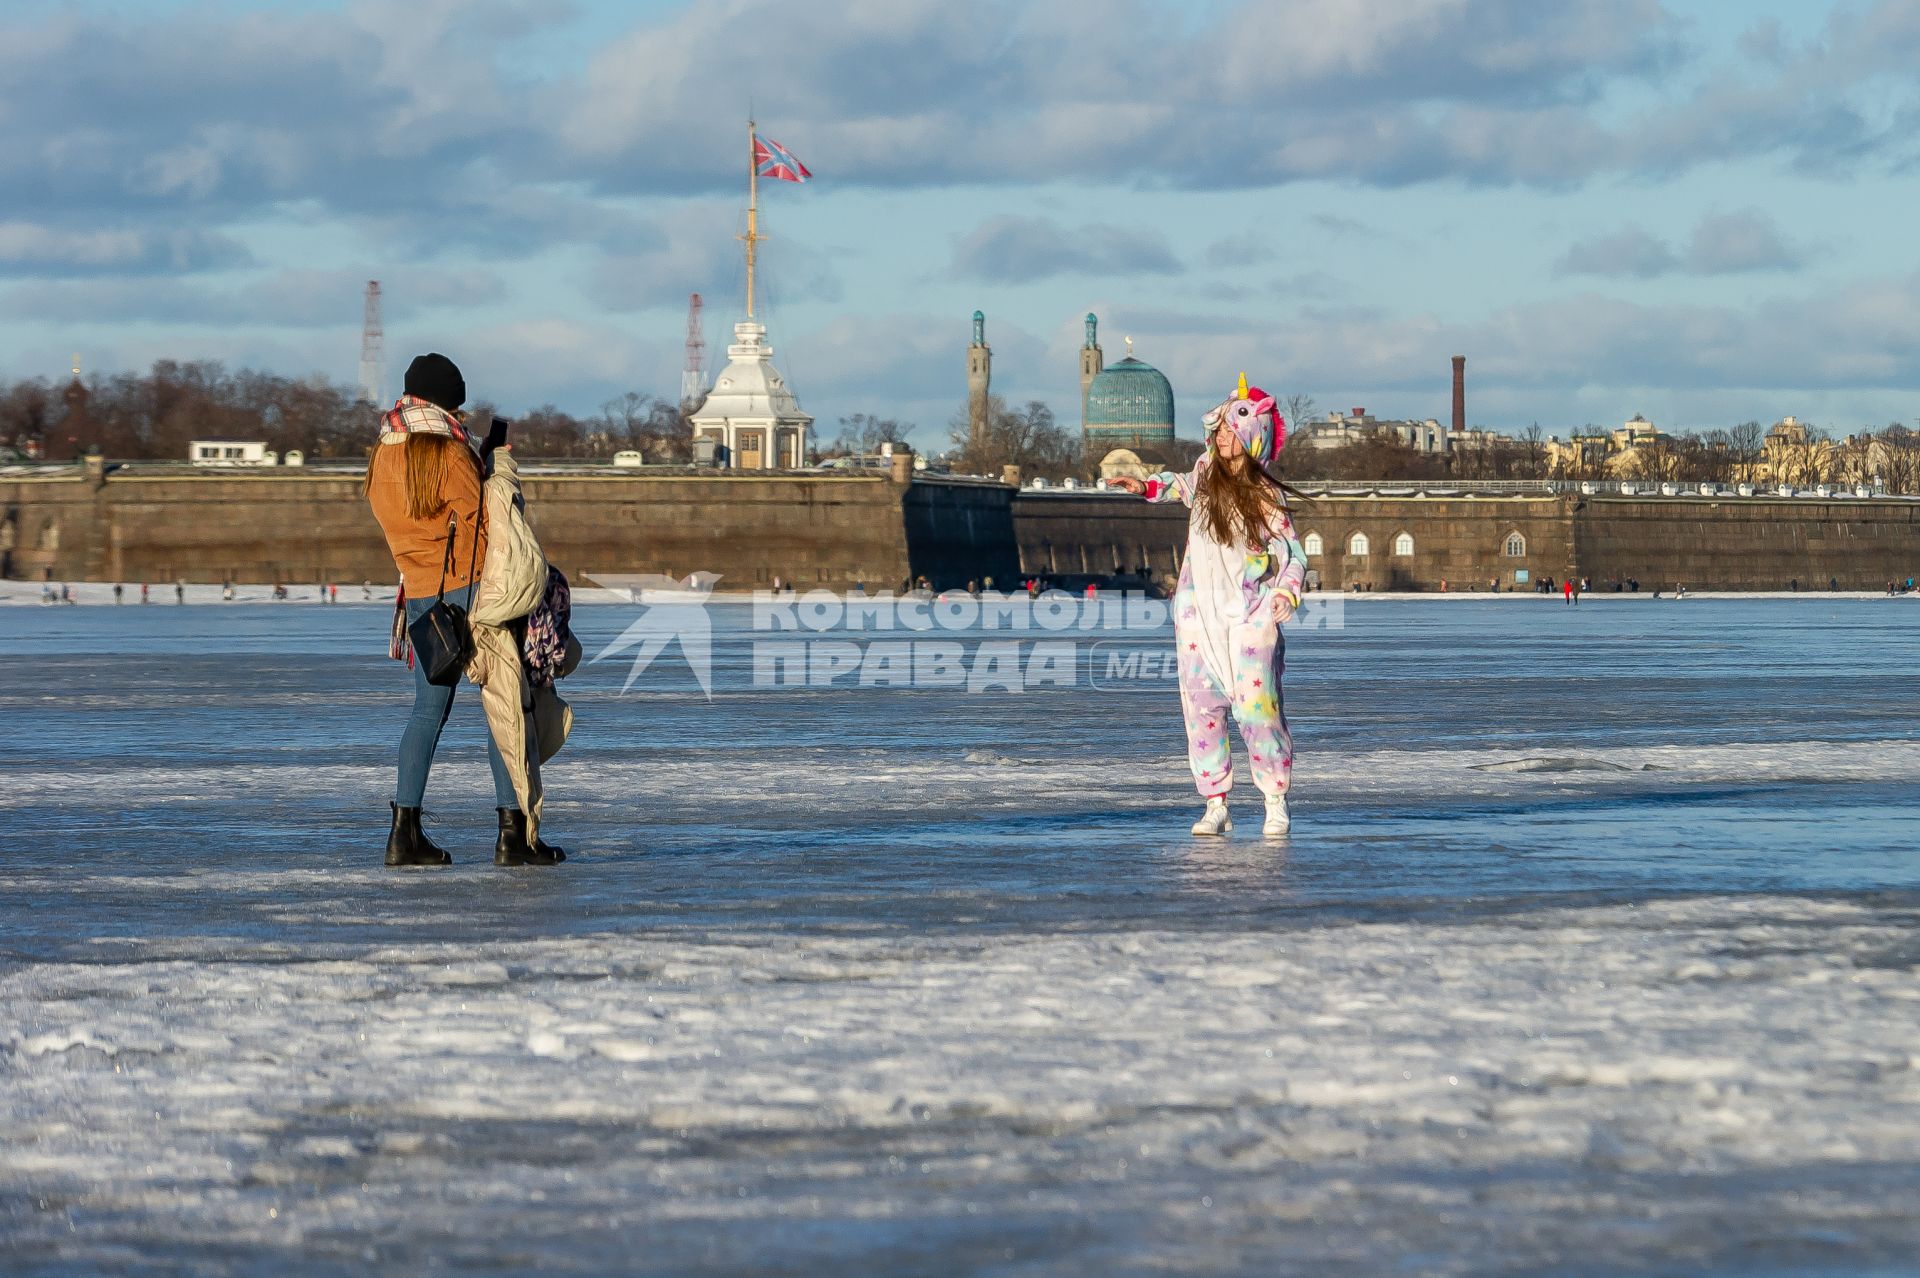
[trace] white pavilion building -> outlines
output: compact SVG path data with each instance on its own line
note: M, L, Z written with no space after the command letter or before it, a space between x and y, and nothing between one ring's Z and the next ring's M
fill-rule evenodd
M716 465L741 469L796 469L805 465L808 433L813 419L802 411L794 394L772 363L773 349L765 343L766 327L750 318L734 325L734 343L728 347L729 362L719 373L709 394L690 418L694 438L714 440Z

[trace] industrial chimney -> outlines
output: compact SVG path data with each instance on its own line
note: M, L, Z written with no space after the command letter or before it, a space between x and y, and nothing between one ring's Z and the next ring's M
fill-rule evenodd
M1463 432L1466 428L1464 379L1465 357L1457 355L1452 357L1453 375L1452 398L1452 431Z

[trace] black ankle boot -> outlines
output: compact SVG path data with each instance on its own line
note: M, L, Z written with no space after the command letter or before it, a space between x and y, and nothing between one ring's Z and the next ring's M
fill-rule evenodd
M526 835L527 821L523 811L503 807L497 809L499 829L495 850L495 864L503 866L553 865L565 861L565 851L538 839L529 845Z
M450 855L431 841L424 833L421 822L421 809L417 807L403 808L390 801L393 814L393 822L385 854L385 864L390 867L417 866L443 866L452 864Z

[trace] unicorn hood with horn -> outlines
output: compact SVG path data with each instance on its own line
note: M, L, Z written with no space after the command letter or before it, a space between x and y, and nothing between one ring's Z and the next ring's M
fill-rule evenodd
M1287 427L1273 397L1257 387L1249 388L1244 371L1232 396L1207 412L1203 419L1210 438L1223 419L1228 421L1252 460L1265 467L1284 445Z

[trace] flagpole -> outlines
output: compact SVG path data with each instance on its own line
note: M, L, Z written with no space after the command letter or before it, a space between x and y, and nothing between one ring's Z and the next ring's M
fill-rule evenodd
M749 320L754 318L754 279L757 239L757 137L754 120L749 120L749 205L747 217L746 248L746 313Z

